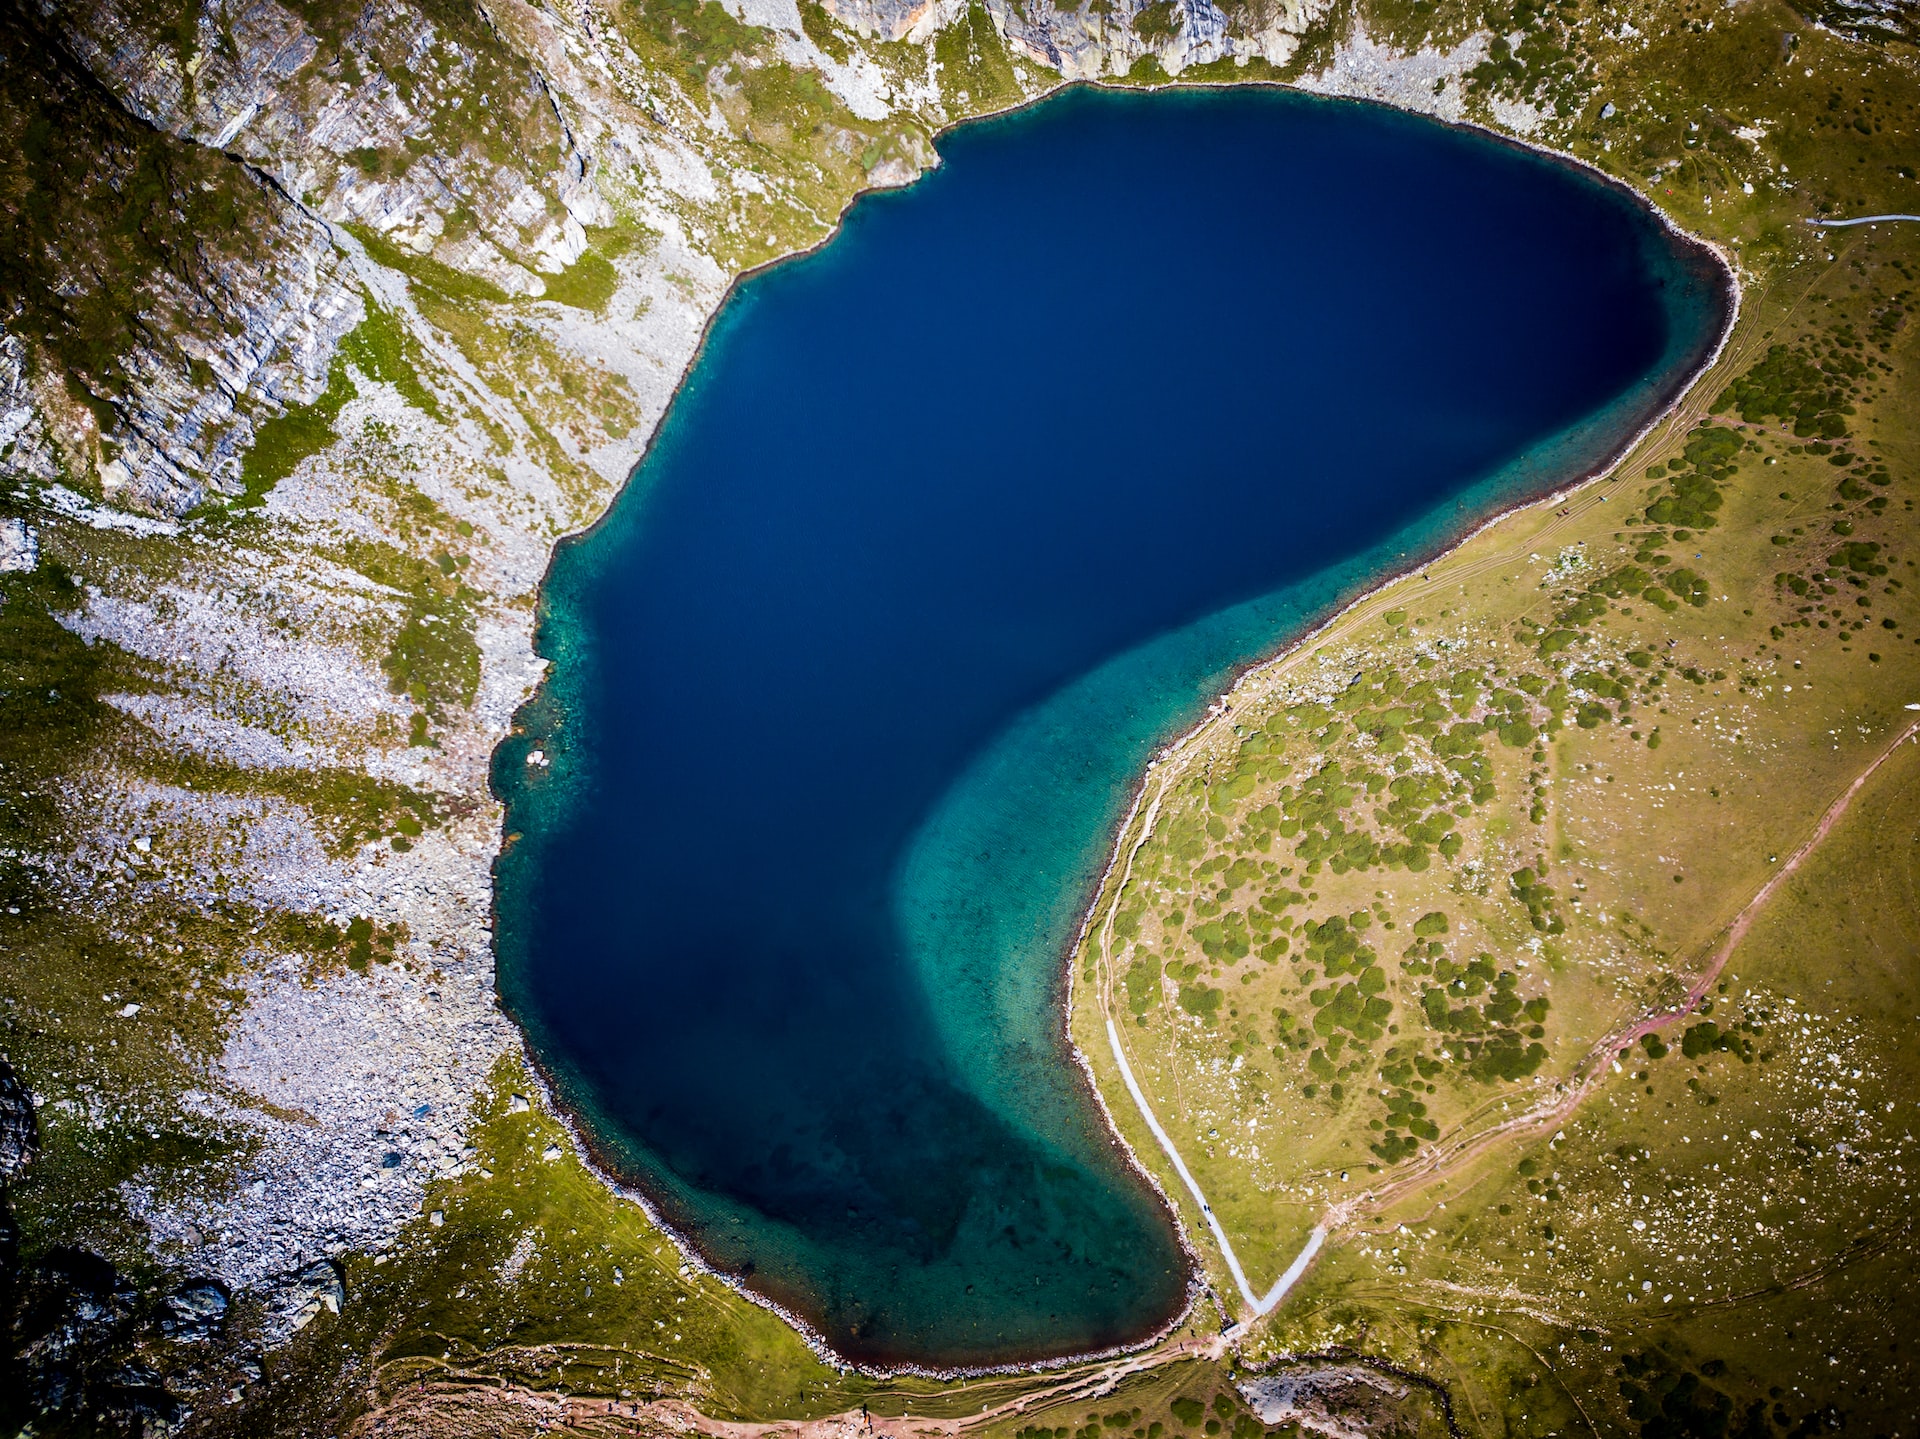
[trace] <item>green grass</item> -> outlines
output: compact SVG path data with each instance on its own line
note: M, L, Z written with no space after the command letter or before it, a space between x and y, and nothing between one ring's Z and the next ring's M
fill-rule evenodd
M417 364L420 359L418 344L383 307L367 295L365 319L342 341L341 353L370 378L392 384L408 403L436 419L445 419L437 401L420 379Z
M1732 122L1642 128L1639 150L1590 151L1602 165L1664 167L1682 221L1723 237L1761 267L1730 350L1679 423L1659 428L1609 489L1562 522L1542 513L1510 519L1322 643L1364 651L1362 678L1323 704L1277 705L1256 690L1200 750L1212 780L1158 769L1160 826L1138 853L1109 962L1077 966L1075 1033L1105 1073L1104 1042L1081 1018L1110 976L1138 1075L1259 1284L1289 1259L1306 1220L1332 1201L1384 1184L1440 1141L1476 1133L1561 1083L1608 1025L1651 1005L1673 1002L1718 929L1885 738L1916 681L1912 487L1916 437L1904 396L1920 361L1908 317L1920 234L1823 237L1816 245L1780 221L1781 191L1744 195L1756 151L1789 159L1807 207L1894 208L1892 167L1863 164L1914 91L1906 75L1828 40L1817 60L1819 104L1795 112L1753 97L1803 88L1778 65L1784 12L1752 10L1611 61L1613 96L1647 95L1668 116L1703 112L1768 119L1758 146L1732 135ZM1874 1221L1903 1206L1877 1185L1897 1179L1885 1159L1844 1203L1827 1187L1783 1195L1775 1155L1785 1145L1831 1161L1838 1140L1786 1118L1810 1114L1804 1083L1827 1043L1782 1026L1784 994L1803 1011L1903 1013L1904 997L1846 1001L1837 971L1857 968L1863 934L1819 939L1802 923L1795 963L1825 977L1763 1000L1738 990L1636 1049L1622 1078L1563 1124L1415 1186L1334 1247L1297 1299L1250 1342L1249 1356L1360 1343L1363 1351L1444 1381L1477 1432L1784 1432L1831 1407L1849 1426L1885 1427L1906 1381L1853 1383L1788 1339L1817 1332L1820 1353L1866 1354L1911 1269L1912 1244ZM1650 1225L1618 1203L1630 1162L1695 1216L1661 1242L1681 1245L1649 1299ZM1856 880L1906 859L1904 821L1883 828L1884 854L1837 859L1824 891L1844 912ZM1511 93L1553 98L1525 44L1479 87L1525 78ZM1879 1059L1859 1065L1898 1102L1910 1085L1879 1040ZM1164 999L1210 982L1224 1005L1203 1019ZM1154 1167L1157 1151L1123 1104L1115 1117ZM1732 1142L1753 1130L1769 1137L1761 1165ZM1218 940L1244 915L1251 953ZM1805 1224L1817 1202L1858 1218ZM1220 884L1230 866L1260 872L1247 888ZM1876 946L1909 985L1912 969L1885 940Z
M1718 927L1881 738L1920 679L1915 642L1914 232L1807 234L1803 214L1915 208L1900 135L1917 97L1897 53L1845 46L1776 5L1632 10L1646 47L1609 38L1626 11L1378 0L1322 14L1287 73L1324 60L1355 21L1403 49L1525 29L1465 83L1472 115L1496 94L1542 105L1546 138L1647 189L1679 222L1718 236L1756 276L1741 332L1685 422L1650 436L1606 503L1551 531L1538 515L1508 522L1340 631L1368 652L1362 681L1320 703L1240 710L1208 783L1177 786L1119 907L1110 977L1137 1069L1260 1283L1289 1259L1328 1200L1393 1177L1559 1081L1608 1022L1673 997ZM1254 1439L1228 1379L1299 1353L1360 1354L1415 1375L1391 1430L1444 1433L1436 1388L1468 1432L1785 1433L1844 1414L1848 1432L1885 1431L1914 1387L1903 1329L1913 1273L1901 1140L1918 1080L1895 1018L1914 1012L1914 760L1906 755L1746 941L1714 1006L1640 1045L1560 1138L1518 1136L1339 1236L1299 1292L1223 1360L1155 1362L1090 1400L1041 1378L881 1384L834 1373L771 1316L681 1266L658 1232L577 1164L551 1119L504 1104L525 1075L499 1071L474 1139L491 1173L439 1184L387 1263L349 1259L349 1305L267 1360L270 1382L243 1406L206 1408L207 1433L338 1432L366 1408L515 1390L684 1399L710 1415L767 1422L850 1410L964 1416L1024 1393L1028 1406L980 1426L997 1439ZM66 903L47 866L98 776L134 776L300 806L329 851L413 843L461 802L342 769L269 776L177 756L99 697L170 686L171 674L67 630L78 597L62 568L131 567L157 591L165 556L53 527L39 574L0 578L0 906L6 1051L45 1098L46 1157L13 1194L30 1254L77 1235L153 1284L167 1273L117 1195L134 1175L175 1192L227 1182L247 1140L191 1118L181 1101L223 1039L239 960L258 936L320 978L391 964L410 936L370 918L167 906L111 874L99 917ZM268 233L218 157L125 126L29 76L0 105L28 184L0 268L83 409L111 424L119 354L147 272L203 280L160 218L185 204L198 244ZM682 212L736 265L809 241L886 155L925 156L915 121L857 122L805 71L725 66L768 40L709 0L665 0L616 12L646 66L729 118L713 163L753 167L784 193ZM605 497L554 436L627 433L640 410L618 382L543 343L527 308L484 281L360 232L367 254L411 279L417 304L536 425L529 445L585 518ZM448 516L386 476L396 540L338 551L391 594L370 652L414 704L417 743L475 695L482 596L464 583ZM475 86L521 107L526 129L436 110L419 145L552 170L552 122L475 14L432 0L430 18L482 58ZM1023 92L1008 49L978 5L932 42L953 115L1014 103ZM331 440L351 372L336 366L320 401L261 425L242 509ZM343 350L348 365L440 420L432 364L393 315L375 309ZM547 297L599 314L614 294L613 236L600 236ZM906 83L924 80L924 49L861 43L809 2L800 23L827 52L868 51ZM350 84L352 6L297 6ZM78 294L50 284L47 243L56 236L95 269ZM421 157L402 147L348 158L367 174L398 176ZM1541 569L1578 538L1594 566L1543 585ZM1808 1087L1830 1052L1849 1056L1838 1093ZM1220 61L1181 79L1227 82L1269 73ZM1105 1053L1083 1001L1073 1017L1084 1050ZM1139 33L1171 39L1175 17L1154 6ZM1155 1149L1119 1104L1115 1117L1151 1163ZM166 838L130 875L177 862ZM1185 1340L1219 1328L1207 1301ZM1168 79L1151 56L1128 79Z
M576 1160L564 1131L537 1110L514 1111L510 1096L533 1092L527 1076L511 1061L502 1061L475 1119L473 1173L431 1186L421 1217L400 1235L391 1262L377 1265L366 1255L348 1260L349 1304L338 1318L323 1317L272 1362L279 1376L301 1378L273 1385L244 1422L273 1428L346 1423L376 1396L392 1398L413 1384L451 1380L650 1399L692 1393L714 1415L819 1414L855 1406L879 1387L829 1369L778 1319L693 1270L633 1202L614 1196ZM371 1361L372 1390L349 1379ZM526 1256L518 1269L506 1262L518 1251Z
M943 93L956 99L965 91L964 105L975 114L1015 102L1022 95L1008 53L985 7L972 2L963 17L956 23L935 35L933 45L935 58L941 67Z
M816 0L801 0L798 6L803 31L817 48L834 60L845 63L852 53L847 37L840 29L825 7Z
M260 425L255 432L254 443L243 458L242 495L233 501L233 509L259 508L275 486L293 472L302 461L326 448L336 439L335 422L342 407L357 394L345 368L345 355L337 355L329 372L327 388L313 403L291 407Z
M377 232L363 225L348 223L345 227L363 247L373 260L451 298L495 304L509 304L512 297L490 281L456 269L428 256L420 255L396 245Z
M735 19L717 0L623 0L616 12L624 30L666 61L691 96L705 90L708 72L737 54L752 54L761 48L766 32Z
M577 260L558 275L542 276L547 289L543 298L598 314L603 312L618 286L619 274L609 259L592 249L587 249Z
M1869 1432L1897 1420L1912 1386L1912 1354L1895 1331L1917 1258L1903 1182L1915 1066L1896 1017L1911 1012L1916 995L1916 916L1920 916L1920 759L1903 750L1740 948L1706 1018L1640 1048L1591 1105L1561 1130L1489 1160L1449 1186L1445 1216L1426 1204L1388 1244L1371 1240L1318 1276L1272 1344L1310 1344L1334 1322L1364 1326L1385 1355L1459 1376L1456 1400L1505 1414L1521 1432L1592 1422L1603 1432L1778 1434L1802 1425ZM1855 1362L1836 1375L1825 1356L1851 1356Z
M183 1108L179 1093L203 1082L200 1067L219 1045L236 950L218 919L160 894L141 900L139 929L124 932L109 916L150 864L136 849L112 857L95 877L96 903L75 904L39 859L59 853L69 829L73 767L101 746L124 750L138 739L139 727L100 700L101 693L141 687L136 665L107 641L86 644L59 621L78 605L77 588L57 555L48 555L37 572L0 577L0 847L0 1014L6 1056L41 1100L42 1156L7 1196L18 1215L23 1249L30 1257L78 1235L143 1276L156 1272L141 1227L128 1216L117 1185L141 1173L169 1193L223 1172L246 1151L246 1138ZM141 1006L132 1017L118 1012L128 1003Z
M1182 12L1169 0L1156 0L1156 2L1145 6L1134 15L1132 23L1133 30L1151 45L1162 44L1174 38L1180 32Z
M429 717L437 716L443 709L471 704L480 679L480 656L475 634L476 606L482 597L458 578L459 569L443 551L440 564L430 563L382 541L351 541L342 548L346 564L368 578L403 594L406 607L380 661L394 694L406 694Z

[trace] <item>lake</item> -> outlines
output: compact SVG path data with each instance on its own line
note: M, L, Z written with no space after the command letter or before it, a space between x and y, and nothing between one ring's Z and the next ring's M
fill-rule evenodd
M1266 89L1129 93L1082 88L942 138L943 167L906 190L861 198L831 243L737 286L637 473L599 526L555 554L538 641L553 670L494 763L514 839L496 868L500 991L608 1167L643 1188L709 1261L800 1316L850 1360L940 1368L1033 1361L1141 1340L1182 1310L1190 1271L1166 1207L1117 1151L1064 1039L1065 954L1143 764L1231 678L1367 583L1435 551L1488 513L1593 469L1670 400L1716 343L1730 305L1721 269L1617 188L1523 148L1381 108Z

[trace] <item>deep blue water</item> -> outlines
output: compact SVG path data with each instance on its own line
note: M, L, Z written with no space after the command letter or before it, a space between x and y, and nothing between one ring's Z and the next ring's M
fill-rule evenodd
M867 1362L949 1366L1035 1359L1138 1339L1179 1310L1188 1271L1163 1207L1119 1160L1063 1046L1062 956L1140 765L1242 663L1274 649L1337 598L1507 501L1578 474L1636 429L1711 346L1725 315L1722 281L1620 192L1520 149L1385 110L1267 90L1126 94L1081 90L943 139L944 167L906 191L863 198L831 244L739 287L635 478L599 527L555 556L540 635L552 677L495 763L516 839L498 866L500 988L608 1162L645 1186L713 1261L802 1313L844 1354Z

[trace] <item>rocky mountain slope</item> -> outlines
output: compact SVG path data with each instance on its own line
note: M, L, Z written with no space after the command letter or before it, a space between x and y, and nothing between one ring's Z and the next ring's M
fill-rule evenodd
M935 162L934 133L1080 78L1133 83L1267 79L1385 100L1593 151L1605 73L1663 14L1329 0L1098 0L1065 9L1049 0L389 0L68 0L0 2L0 828L0 1144L13 1373L0 1411L83 1432L252 1424L274 1364L356 1299L342 1272L403 1252L439 1182L507 1170L479 1138L483 1126L534 1122L514 1033L493 1002L489 865L502 839L487 766L542 673L533 645L536 590L554 540L591 522L636 461L734 275L822 240L861 189L907 182Z

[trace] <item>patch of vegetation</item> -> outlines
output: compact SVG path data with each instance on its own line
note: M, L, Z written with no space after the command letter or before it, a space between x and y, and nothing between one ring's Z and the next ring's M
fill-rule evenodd
M1801 438L1841 439L1849 434L1847 418L1855 412L1849 398L1849 381L1860 372L1852 366L1858 362L1838 361L1833 372L1784 342L1771 345L1764 359L1724 390L1717 401L1717 409L1738 414L1750 424L1777 418L1792 425L1793 434Z
M851 50L848 40L824 5L817 0L799 0L798 6L803 32L818 49L832 59L843 64L850 58Z
M810 135L839 108L832 94L813 71L798 69L784 62L772 62L745 72L741 79L742 90L747 99L749 114L757 119L781 125L797 135Z
M445 419L435 398L420 380L415 361L418 355L417 343L391 315L368 295L365 319L342 341L341 353L370 378L392 384L407 402L436 419Z
M256 508L264 504L266 496L304 460L326 448L336 437L335 422L342 407L357 394L340 353L331 366L326 390L311 404L294 406L256 427L254 443L243 459L241 496L233 502L233 509Z
M481 596L462 582L449 555L445 565L432 565L383 542L355 540L343 547L346 562L365 577L400 593L407 601L402 621L380 663L394 694L406 694L420 709L413 742L424 742L425 718L436 717L445 706L471 704L480 679L480 657L474 631L476 605Z
M1170 0L1156 0L1137 11L1133 18L1132 27L1137 34L1151 45L1164 44L1180 33L1186 13Z
M349 221L344 227L358 240L371 258L381 265L405 275L414 281L451 298L490 304L509 304L513 298L490 281L454 268L429 256L421 255L396 245L371 228Z
M33 572L0 574L0 770L13 779L0 790L0 835L15 852L15 873L20 873L19 850L49 840L56 834L57 810L47 787L78 756L86 753L103 730L118 725L118 713L99 700L119 651L109 644L88 645L60 621L77 610L83 596L79 585L58 558L49 557Z
M136 685L136 667L108 641L88 644L60 623L81 601L78 586L58 559L50 556L33 573L0 575L0 846L6 853L0 879L0 1015L8 1058L41 1100L42 1156L11 1192L29 1258L79 1232L141 1273L153 1270L143 1228L128 1217L119 1185L141 1174L164 1187L198 1182L244 1154L245 1138L182 1107L178 1093L200 1082L196 1066L219 1046L221 1007L231 1008L231 952L219 917L156 893L141 900L139 932L122 934L110 920L111 902L137 886L138 848L97 861L91 902L75 904L61 892L45 862L64 848L76 795L72 776L110 745L123 751L138 727L100 699L102 692Z
M666 57L691 97L705 91L708 73L737 55L754 54L764 42L766 32L741 22L716 0L624 0L617 12L627 32L651 42L656 51Z
M590 248L559 275L543 276L546 287L545 299L596 313L602 313L618 287L619 274L609 259Z
M1668 481L1670 493L1654 501L1644 513L1648 524L1682 527L1689 530L1706 530L1717 524L1716 513L1723 503L1719 484L1735 474L1730 461L1744 446L1738 434L1723 427L1701 426L1689 437L1683 459L1670 462Z
M971 0L965 14L960 20L937 33L933 40L934 57L941 67L942 87L952 100L964 99L963 103L976 112L998 108L1019 99L1021 92L1007 49L986 8L976 0Z

